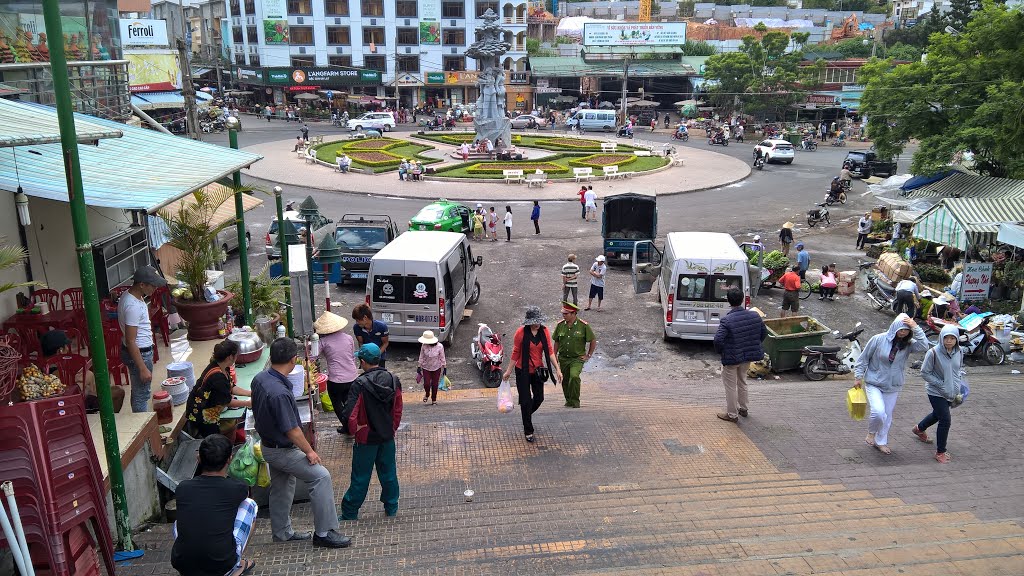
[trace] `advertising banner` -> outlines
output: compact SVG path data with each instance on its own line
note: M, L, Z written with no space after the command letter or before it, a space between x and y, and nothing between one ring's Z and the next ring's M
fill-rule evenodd
M441 15L441 0L423 0L418 3L418 7L420 16L420 45L439 45L441 38L441 27L440 23Z
M289 32L288 21L285 19L264 19L263 22L265 44L270 45L274 45L289 44Z
M278 20L287 19L287 13L286 0L263 0L262 4L264 13L263 16L266 19Z
M129 91L134 92L148 92L177 90L181 88L181 75L176 52L170 50L162 51L140 51L134 50L125 52L125 58L128 62Z
M324 67L305 67L301 68L272 68L264 70L266 83L272 85L280 85L297 86L314 85L324 87L340 87L356 85L372 85L381 83L381 75L379 71L372 70L347 69Z
M584 46L632 46L636 45L657 46L680 46L685 44L685 38L686 22L647 23L633 22L614 23L610 22L584 23L583 42Z
M169 44L165 20L141 19L119 19L122 46L149 46L168 47Z
M992 275L993 263L989 263L971 262L964 265L963 271L962 294L961 300L965 301L972 300L980 300L988 298Z

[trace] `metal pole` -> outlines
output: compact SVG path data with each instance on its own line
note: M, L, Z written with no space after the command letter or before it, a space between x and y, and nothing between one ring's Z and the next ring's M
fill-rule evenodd
M109 374L89 228L83 193L82 179L66 58L63 43L64 36L60 11L59 0L42 0L45 25L47 32L54 94L58 117L71 216L85 309L90 353L100 409L101 428L108 465L108 471L119 547L126 551L134 550L132 539L116 425L111 397Z
M281 251L282 276L290 281L286 238L284 224L282 190L281 186L275 186L273 190L275 198L276 208L279 230L278 235ZM292 338L292 308L289 288L285 293L286 303L286 327L288 336Z
M244 325L253 326L253 314L249 281L248 250L244 218L243 195L240 171L234 171L233 176L233 183L235 190L236 229L239 249L240 269L240 277L242 289ZM228 120L229 134L229 144L232 149L238 149L237 125L239 120L231 116Z
M628 60L623 59L623 77L621 93L621 122L624 126L627 122L627 99L628 91L627 93L628 81Z
M315 290L313 259L313 216L308 216L306 220L307 225L306 230L306 248L310 306L311 314L311 318L316 318L315 309L315 300L314 298Z
M196 102L195 92L191 77L189 61L187 54L187 50L183 39L178 39L176 44L179 57L182 76L182 93L184 98L186 111L186 121L189 137L195 140L200 140L200 130Z

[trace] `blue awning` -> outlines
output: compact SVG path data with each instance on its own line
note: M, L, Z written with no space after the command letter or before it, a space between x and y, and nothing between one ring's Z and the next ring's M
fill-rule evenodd
M184 97L181 91L163 91L161 92L155 92L135 93L131 94L131 103L136 106L141 110L175 108L184 109ZM203 92L196 92L197 103L201 104L211 101L214 97Z
M900 187L901 190L908 191L916 189L941 180L952 174L958 172L955 170L949 170L932 175L922 176L915 176L911 178Z
M103 140L96 145L79 145L85 201L87 205L152 212L173 201L225 177L262 159L259 155L76 113L76 119L122 132L123 137ZM61 145L57 143L17 147L17 176L13 148L0 148L0 189L14 192L20 184L29 196L67 202L68 198ZM56 109L41 105L17 102L24 116L56 119Z

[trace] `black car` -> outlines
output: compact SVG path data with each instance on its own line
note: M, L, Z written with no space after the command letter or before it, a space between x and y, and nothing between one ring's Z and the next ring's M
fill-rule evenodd
M851 164L850 171L854 176L862 178L867 178L873 175L880 175L891 176L897 173L897 162L891 159L887 160L880 159L874 151L849 151L844 160L844 164Z
M366 281L370 258L398 236L397 227L387 215L355 214L346 214L338 221L335 232L335 239L341 252L341 267L345 270L331 280L340 285L347 280Z

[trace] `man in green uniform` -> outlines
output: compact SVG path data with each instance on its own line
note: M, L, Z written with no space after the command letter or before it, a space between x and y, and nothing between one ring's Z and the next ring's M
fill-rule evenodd
M593 330L587 323L577 317L579 306L563 301L562 315L563 319L557 323L552 336L555 351L560 367L562 375L562 385L567 407L576 408L580 407L581 373L585 362L591 358L596 347L597 343Z

